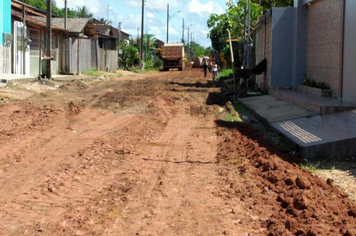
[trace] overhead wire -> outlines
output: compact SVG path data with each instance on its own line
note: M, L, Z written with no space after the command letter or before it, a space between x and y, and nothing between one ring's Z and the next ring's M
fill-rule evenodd
M166 17L160 13L155 7L152 3L151 0L148 0L153 8L157 13L163 17Z

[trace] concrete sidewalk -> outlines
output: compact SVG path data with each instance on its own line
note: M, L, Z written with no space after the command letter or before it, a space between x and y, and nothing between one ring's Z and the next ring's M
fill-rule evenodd
M9 81L15 81L20 80L18 81L23 81L27 80L28 81L34 80L38 80L38 76L31 75L15 74L0 74L0 86L6 86ZM82 80L95 79L96 77L89 76L83 75L52 75L52 80L57 81L70 81L75 79L76 80ZM41 80L48 80L46 79L42 79L41 77Z
M263 95L265 96L260 96L244 98L240 98L239 101L257 113L261 117L269 123L280 121L288 120L302 117L306 117L316 115L316 113L292 104L288 102L281 100L269 95Z
M297 145L303 158L312 158L317 156L324 157L337 157L356 156L356 110L348 111L321 116L304 108L300 107L268 95L262 96L238 99L244 104L252 110L284 136Z
M8 81L15 80L28 80L37 79L37 76L26 75L20 74L0 74L0 86L2 86L3 87L7 85Z

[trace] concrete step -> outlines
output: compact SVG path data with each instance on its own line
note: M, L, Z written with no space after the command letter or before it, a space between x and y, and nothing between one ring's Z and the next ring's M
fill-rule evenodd
M330 97L324 97L300 91L294 90L270 90L269 93L270 95L275 97L297 105L321 115L325 115L352 110L356 108L355 104L341 102L334 98Z
M344 112L322 116L318 115L309 117L299 118L287 121L270 123L274 128L294 143L298 145L302 157L306 158L341 157L352 157L356 156L356 110L353 110Z

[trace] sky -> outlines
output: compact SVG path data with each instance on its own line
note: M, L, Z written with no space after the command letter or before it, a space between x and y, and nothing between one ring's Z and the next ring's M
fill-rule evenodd
M144 17L144 33L152 34L161 41L166 42L167 28L167 4L169 4L169 43L181 42L183 31L182 32L183 20L185 26L184 37L187 41L188 29L189 25L189 34L191 34L195 42L205 47L211 46L211 41L206 37L209 31L207 27L207 20L212 13L220 14L225 12L226 7L225 0L145 0ZM113 26L118 28L118 21L122 24L121 29L135 38L141 33L142 0L67 0L67 4L68 8L76 9L78 7L86 6L96 19L103 18L111 20ZM64 0L55 0L58 8L64 8Z

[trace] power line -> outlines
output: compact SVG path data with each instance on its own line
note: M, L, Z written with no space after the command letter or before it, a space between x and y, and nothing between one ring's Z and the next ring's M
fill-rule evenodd
M166 17L160 13L155 7L152 3L151 0L149 0L149 1L151 5L157 13L163 17Z

